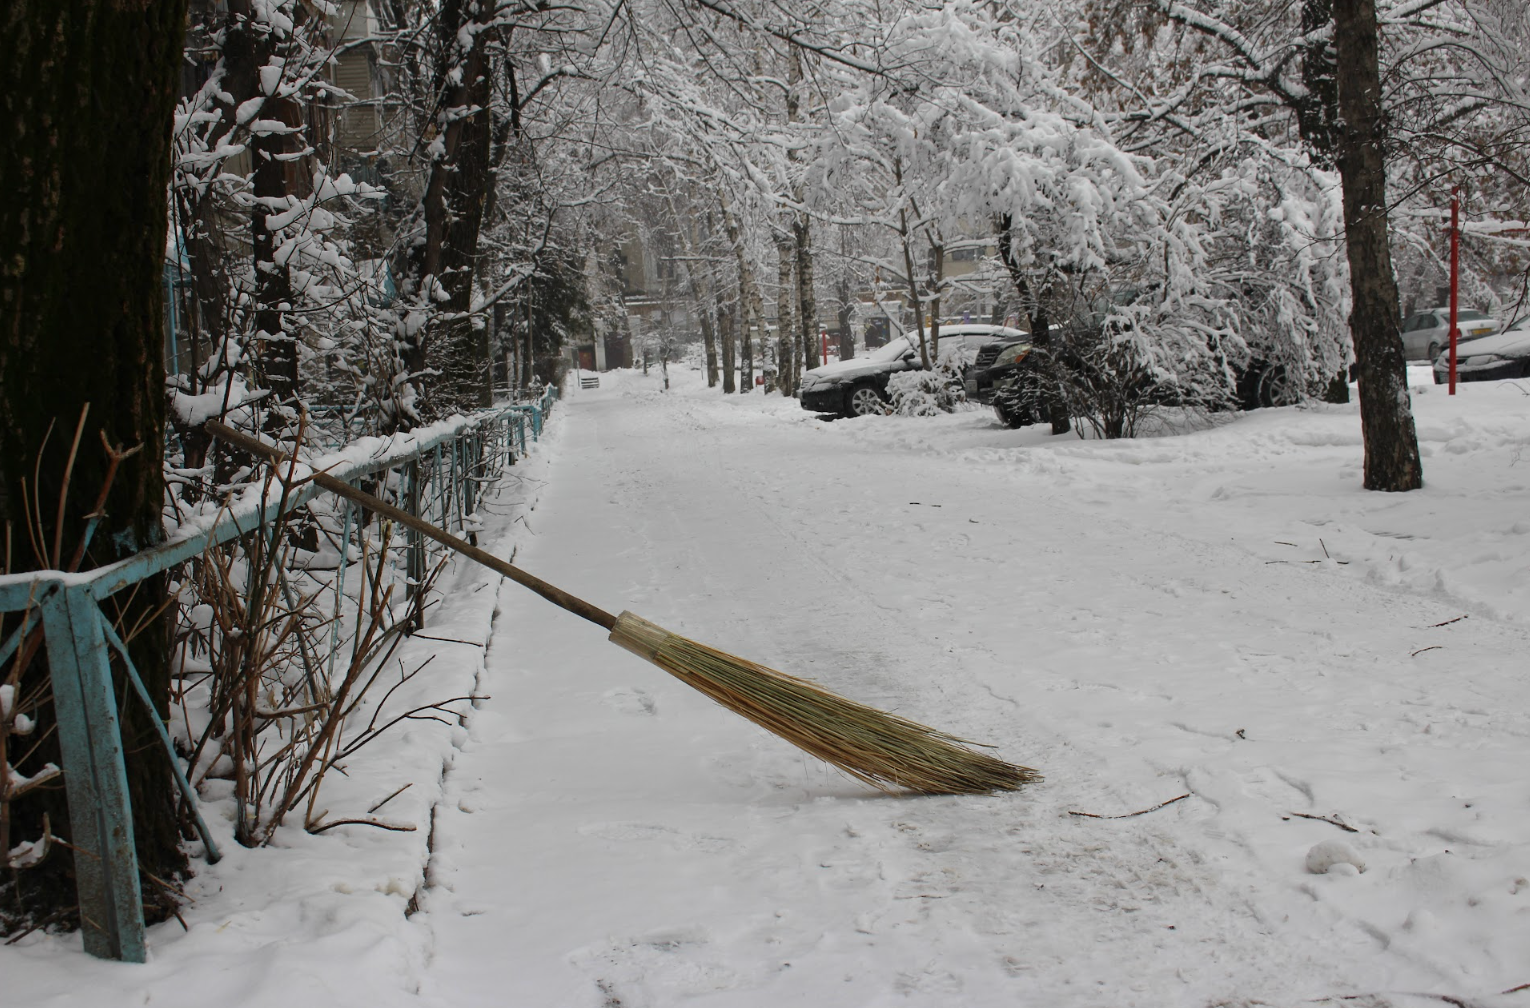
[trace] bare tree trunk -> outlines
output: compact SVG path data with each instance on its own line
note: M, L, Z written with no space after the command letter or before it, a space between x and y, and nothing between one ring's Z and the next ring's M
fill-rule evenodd
M1032 287L1022 266L1016 261L1011 237L1013 220L1007 213L995 219L995 229L1001 258L1020 298L1021 308L1028 316L1032 345L1048 354L1055 342L1051 332L1049 312L1050 288L1037 293ZM1065 397L1058 393L1056 383L1049 382L1044 401L1044 407L1054 435L1069 433L1072 428L1069 409Z
M932 365L932 354L926 336L924 309L912 247L912 237L909 232L906 211L899 209L899 234L905 269L907 286L914 317L918 348L920 353L922 368L929 369ZM898 177L901 185L901 169Z
M714 309L710 292L711 284L708 282L706 300L698 304L697 308L703 337L707 383L709 388L715 388L719 382L717 342L713 318Z
M66 567L80 545L110 464L100 439L137 452L118 469L82 568L99 566L138 552L162 539L164 408L163 286L172 117L179 83L186 12L184 0L125 3L103 0L12 0L0 5L0 36L6 40L6 58L0 61L0 128L13 145L0 163L0 378L0 521L12 530L11 572ZM120 712L135 840L142 869L167 880L183 870L174 785L152 723L168 714L170 687L165 581L160 576L116 597L107 614L143 631L128 637L133 659L159 710L153 715L119 682ZM56 845L43 863L4 879L17 882L0 921L69 911L75 904L71 852ZM45 813L57 835L70 836L63 789L44 788L13 807L11 844L40 837ZM25 774L60 758L49 708L39 711L38 747L16 767ZM47 513L31 516L39 546L29 549L22 480ZM20 681L22 696L42 686L46 671L40 655ZM166 900L146 887L145 907L163 920ZM81 436L72 463L69 445L77 428ZM17 623L11 616L0 627L7 637ZM53 505L69 487L61 515Z
M806 371L818 366L817 351L819 343L814 264L811 242L811 220L805 212L797 212L791 226L795 248L794 267L797 285L797 331L801 344L800 370ZM789 51L787 106L787 122L800 122L802 83L804 77L801 52L793 46ZM799 207L803 205L806 195L799 172L792 191L793 200ZM801 157L795 148L788 156L795 165Z
M930 338L932 362L935 366L939 365L940 318L944 276L944 246L938 235L930 238L930 252L933 262L933 284L934 294L930 306Z
M279 431L283 426L281 414L294 410L299 388L297 343L287 331L286 308L293 298L290 277L285 266L277 263L276 235L267 224L272 208L280 205L289 194L289 161L305 148L300 136L260 130L251 136L248 147L254 169L252 181L255 203L249 219L255 287L254 296L255 352L263 386L271 390L274 408L267 415L266 429ZM275 34L257 23L251 0L231 0L223 50L230 93L237 105L224 114L227 119L243 102L266 94L259 76L277 55ZM293 128L302 126L302 110L293 99L272 97L262 99L258 117Z
M755 323L763 337L763 300L760 294L753 270L745 251L742 230L737 219L733 213L726 193L720 191L720 200L725 232L734 252L738 275L740 327L740 337L742 341L743 391L749 391L748 386L752 381L752 361L750 327L750 315L754 316ZM731 391L725 376L724 391Z
M524 303L525 311L525 326L521 338L519 348L520 367L519 384L522 389L530 389L534 378L533 369L534 361L533 356L535 319L534 298L529 287Z
M853 359L855 355L854 340L851 321L851 295L848 279L841 278L837 291L839 302L836 315L839 331L839 351L841 360Z
M797 293L794 263L795 243L791 234L783 231L776 238L778 261L777 321L778 344L777 355L779 364L778 379L783 395L794 395L799 381L800 363L794 351L798 326L795 305Z
M465 314L470 309L479 234L492 180L491 65L490 50L498 33L491 26L495 5L465 0L443 0L436 16L437 44L441 55L436 74L438 135L419 209L425 230L421 240L408 245L401 274L399 334L405 370L417 376L432 366L443 374L425 389L415 417L397 416L392 419L399 427L480 404L484 391L488 360L479 356L484 347ZM448 320L419 326L411 313L448 314ZM530 345L522 370L530 381Z
M715 387L718 382L717 354L712 314L715 297L715 285L712 278L713 266L709 260L699 270L696 264L701 261L690 224L683 222L672 195L667 190L665 195L671 217L678 225L678 233L686 256L685 277L691 301L696 310L703 339L708 387ZM711 217L707 214L708 231L711 231Z
M300 393L297 336L288 331L287 308L293 299L289 270L277 261L277 234L267 226L272 207L280 205L289 194L289 161L304 149L300 135L261 131L251 137L249 149L254 167L253 192L256 202L250 217L254 294L255 351L262 385L272 393L264 427L273 432L284 430L297 416L297 400ZM224 44L231 84L236 81L242 94L247 83L250 95L259 95L259 74L276 56L270 33L254 29L250 0L236 0L230 5L231 21L228 42L238 41L237 45ZM302 111L291 98L266 97L261 105L260 118L280 122L289 128L302 126Z
M736 392L735 375L735 347L734 338L735 306L719 306L719 334L722 352L722 388L725 395Z
M802 343L804 370L818 366L817 354L820 342L815 289L815 276L813 255L811 243L811 221L807 215L801 213L793 223L793 234L795 241L795 265L798 299L798 320Z
M755 341L749 311L741 311L739 339L740 343L740 374L739 393L749 393L753 389L753 347ZM739 294L740 306L747 306L748 300L742 285L742 276Z
M1346 245L1352 292L1351 332L1356 355L1364 454L1364 487L1371 490L1406 491L1422 487L1422 469L1406 382L1406 366L1399 337L1401 318L1389 243L1383 146L1385 135L1379 68L1379 37L1374 0L1334 0L1338 98L1345 128L1337 132L1337 159L1342 179Z
M757 334L760 366L763 371L766 333L763 297L753 269L748 267L745 272L747 279L742 284L742 291L749 314L752 318Z

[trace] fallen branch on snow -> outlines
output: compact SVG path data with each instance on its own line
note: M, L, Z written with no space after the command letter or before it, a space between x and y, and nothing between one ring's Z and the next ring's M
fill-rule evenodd
M1068 815L1100 819L1123 819L1142 815L1162 808L1187 798L1191 797L1191 793L1186 793L1149 808L1122 815L1103 815L1069 810Z

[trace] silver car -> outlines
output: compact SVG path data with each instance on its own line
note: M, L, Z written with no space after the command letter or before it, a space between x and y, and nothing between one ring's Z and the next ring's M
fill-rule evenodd
M1522 378L1530 378L1530 318L1516 323L1504 332L1458 344L1457 380L1464 382ZM1446 384L1449 380L1449 349L1438 356L1432 368L1436 384Z
M1449 308L1433 308L1410 316L1403 324L1402 335L1405 357L1409 360L1421 360L1434 361L1449 344ZM1481 311L1458 309L1457 318L1460 331L1458 343L1498 332L1499 322Z

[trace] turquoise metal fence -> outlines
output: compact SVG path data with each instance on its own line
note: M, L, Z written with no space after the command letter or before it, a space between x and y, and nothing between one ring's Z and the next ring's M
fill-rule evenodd
M122 590L200 556L210 549L255 533L327 493L312 482L251 488L211 515L185 521L167 543L114 564L84 572L37 571L0 577L0 612L22 612L22 622L0 645L0 671L19 657L29 636L40 631L46 647L70 819L82 929L86 951L98 957L145 962L147 943L111 659L115 652L138 700L153 709L151 699L100 603ZM407 510L473 540L483 494L540 435L557 390L549 385L537 402L493 408L390 438L366 438L312 462L345 482L375 484ZM422 591L433 545L415 532L404 536L402 564L409 627L419 629L424 623ZM155 719L181 791L193 813L210 863L220 857L164 724ZM358 508L340 501L343 522L332 588L339 613L351 538L363 534Z

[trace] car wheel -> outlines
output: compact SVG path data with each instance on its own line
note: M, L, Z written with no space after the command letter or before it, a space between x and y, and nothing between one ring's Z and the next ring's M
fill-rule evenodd
M995 403L994 410L996 415L1000 422L1009 428L1016 429L1026 426L1033 422L1031 417L1026 412L1013 412L1001 405Z
M1427 360L1432 364L1439 356L1443 348L1441 344L1437 342L1431 342L1428 347L1427 352Z
M887 412L884 398L874 386L866 384L856 386L848 393L846 413L849 417L872 415L882 415Z
M1262 407L1274 407L1291 405L1299 401L1300 395L1296 382L1287 368L1280 365L1274 365L1265 370L1260 376L1257 389L1257 402Z

